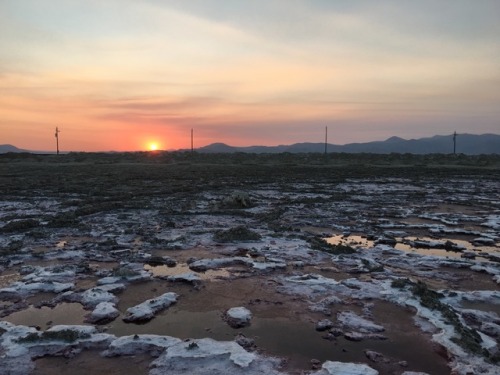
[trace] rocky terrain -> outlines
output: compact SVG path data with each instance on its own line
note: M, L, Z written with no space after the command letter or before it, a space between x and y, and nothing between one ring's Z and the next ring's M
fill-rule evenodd
M191 155L172 156L152 153L133 160L68 155L33 159L3 159L0 164L0 374L50 374L70 369L75 374L316 374L495 374L499 373L500 303L500 169L470 158L450 165L412 163L381 165L368 158L362 164L335 160L278 159L257 164L251 155L233 158Z

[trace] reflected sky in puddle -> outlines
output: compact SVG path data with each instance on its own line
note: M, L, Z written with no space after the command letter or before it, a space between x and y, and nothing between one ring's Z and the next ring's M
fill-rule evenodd
M365 340L361 342L353 342L340 337L334 342L322 338L323 334L314 330L314 322L305 322L299 319L292 319L281 317L266 317L254 316L249 327L233 329L223 322L221 310L201 311L187 311L180 305L176 305L160 314L153 320L145 324L126 324L119 318L113 322L109 323L107 332L119 336L139 334L150 334L174 336L182 339L211 337L217 340L232 340L240 331L247 337L254 339L258 348L266 354L289 358L288 365L292 368L310 369L310 359L316 358L321 361L330 360L338 360L348 362L366 362L364 350L368 349L378 351L395 358L408 361L410 369L424 371L435 374L448 374L445 363L415 328L408 329L408 324L411 320L411 314L391 304L383 303L380 311L375 315L386 317L389 321L381 321L387 329L388 340L383 341ZM31 306L25 310L14 313L3 319L11 323L39 327L44 330L53 325L64 324L83 324L86 312L78 303L63 303L53 308L43 307L38 309ZM418 351L411 351L416 346L420 347ZM405 329L401 329L404 324Z
M472 244L468 241L455 239L442 238L438 239L427 237L417 237L409 236L402 238L396 238L397 242L394 249L424 255L428 255L453 258L461 258L462 253L438 248L421 248L413 247L407 242L412 241L424 241L424 242L444 244L446 241L450 241L457 245L464 247L468 251L474 251L478 259L488 261L488 259L481 257L481 253L500 253L500 248L489 246L477 246ZM357 235L343 236L345 235L336 235L325 239L327 242L333 245L348 245L354 248L370 248L374 246L374 241L369 240L365 237Z
M303 368L310 368L310 359L315 358L322 360L334 359L334 351L341 352L332 342L322 339L321 334L315 331L314 324L282 318L264 318L254 317L250 326L245 328L233 329L224 322L220 311L197 312L181 310L177 308L172 308L148 323L143 325L127 324L119 320L112 323L112 327L108 332L119 336L124 335L131 335L136 333L168 335L178 337L182 339L210 337L214 339L223 341L232 340L239 332L243 333L246 337L254 339L257 346L267 354L277 356L289 357L294 362L290 364ZM359 361L364 359L364 354L360 353L353 355L348 356L344 354L344 358L352 358ZM355 344L342 339L344 348L354 349Z
M182 339L210 337L217 340L232 340L240 332L253 339L260 350L269 355L289 358L290 367L310 369L310 360L314 358L321 361L334 360L349 362L366 362L365 349L375 350L396 358L409 361L409 369L425 371L435 374L449 374L446 361L437 354L418 330L413 326L410 313L389 304L383 304L384 313L390 311L392 327L388 325L386 335L390 338L384 341L374 340L365 340L361 342L353 342L340 337L333 341L322 339L323 333L315 331L314 322L307 322L281 317L266 318L254 315L250 327L232 329L223 320L221 311L216 310L200 312L184 310L181 305L175 305L148 323L140 325L124 323L120 318L110 324L108 332L118 336L138 334L157 334L178 337ZM408 323L412 324L412 328L400 329ZM417 352L413 350L415 344L420 348Z
M200 277L203 280L208 280L215 281L219 279L227 278L231 276L231 273L226 269L208 270L204 272L195 272L191 270L187 264L183 263L179 263L174 267L169 267L165 265L157 266L145 265L144 269L149 272L155 277L165 277L178 275L186 273L193 273Z
M428 248L423 248L413 247L406 243L401 243L402 239L397 239L398 243L395 245L395 249L400 250L407 252L416 253L421 255L436 256L454 258L461 258L461 252L449 251L444 249ZM406 240L415 241L436 242L436 240L426 237L419 238L415 237L407 237ZM452 242L465 247L469 250L470 243L466 241L453 240ZM446 239L438 241L444 243ZM469 246L465 246L466 243Z
M1 319L17 325L38 326L45 330L51 326L58 325L79 325L84 324L84 316L90 312L84 310L82 305L77 303L62 303L53 308L46 307L36 308L32 306L24 310L19 311Z
M374 246L374 242L364 237L356 235L345 236L341 235L336 235L325 239L329 244L336 245L348 245L354 248L369 248Z

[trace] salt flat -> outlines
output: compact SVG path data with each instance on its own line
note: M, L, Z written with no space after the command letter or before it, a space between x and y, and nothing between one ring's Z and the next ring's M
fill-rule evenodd
M136 374L184 373L309 374L357 373L402 374L413 371L434 374L498 373L500 326L500 173L498 157L431 156L267 155L206 155L161 152L131 154L5 155L0 162L0 374L47 374L55 370L100 374L124 373L127 362ZM229 326L226 314L244 310L245 324Z

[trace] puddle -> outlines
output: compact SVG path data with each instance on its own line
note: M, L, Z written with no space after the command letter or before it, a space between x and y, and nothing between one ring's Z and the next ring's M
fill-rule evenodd
M189 258L203 259L207 259L216 258L220 256L213 249L209 250L207 248L200 246L188 249L178 250L152 250L151 253L154 256L167 256L176 259L180 263L186 263Z
M200 277L203 280L209 280L214 281L227 278L231 276L231 272L226 269L208 270L204 272L195 272L191 270L187 264L178 264L174 267L169 267L166 265L157 266L145 265L144 269L149 272L155 277L161 278L165 277L178 275L186 273L193 273Z
M417 237L410 236L402 238L396 238L397 244L393 247L397 250L401 250L406 252L410 252L428 256L430 255L434 256L454 258L462 259L462 252L450 251L442 248L430 247L412 247L409 243L409 241L421 241L431 244L435 243L439 247L444 246L446 241L450 241L457 245L466 249L466 251L474 251L478 260L491 262L490 260L480 255L483 253L498 253L500 249L498 247L488 246L476 246L465 240L442 238L438 239L427 237ZM370 248L374 246L374 241L369 240L362 236L354 235L348 236L336 235L325 239L327 242L333 245L348 245L354 248Z
M56 293L48 292L38 292L37 294L31 295L26 298L26 302L29 304L34 305L48 301L52 301L57 295Z
M24 310L19 311L2 318L4 320L17 325L34 326L39 326L43 330L55 325L79 325L84 324L84 316L90 312L84 310L81 304L75 303L62 303L53 308L46 307L36 308L32 306Z
M349 362L368 362L363 350L368 349L378 351L391 358L408 361L408 370L423 371L434 374L449 374L445 359L433 350L433 346L429 339L414 326L411 312L390 304L381 302L381 307L376 310L376 316L386 326L389 339L385 341L367 340L360 342L352 342L341 337L334 341L328 341L321 337L325 334L315 331L315 321L325 317L320 314L314 314L309 311L306 302L301 299L276 293L272 283L264 278L257 280L236 279L229 283L208 283L199 291L185 285L172 284L176 289L159 282L149 282L142 285L132 285L120 295L119 310L123 313L128 307L166 291L176 291L180 296L177 303L145 324L126 324L120 318L108 324L107 332L118 336L138 334L155 334L173 336L183 339L208 337L218 340L232 340L240 332L249 338L254 339L259 351L272 356L284 357L288 359L286 370L310 370L310 359L317 359L321 361L334 360ZM228 307L246 306L252 311L253 317L251 326L234 330L223 321L222 314Z
M489 273L472 272L467 269L459 269L452 267L439 267L434 271L419 275L414 275L415 278L425 283L434 290L447 289L462 291L491 290L497 290L498 286ZM395 269L391 269L401 277L408 277L408 270L403 271ZM386 266L388 268L392 267Z
M436 351L435 344L431 343L431 338L422 333L414 324L413 313L403 308L387 302L377 301L373 311L374 321L382 325L387 329L385 333L388 337L388 340L376 343L377 347L373 346L373 350L383 353L384 355L407 361L409 366L404 371L412 371L423 372L431 374L449 374L450 370L447 365L447 361Z
M402 224L413 225L429 224L433 224L435 223L431 220L418 217L409 217L402 219L398 220L398 222Z
M35 254L41 255L41 254L53 251L53 248L46 246L36 246L32 248L32 253Z
M374 242L364 237L356 235L345 236L341 235L336 235L325 239L328 243L334 245L348 245L354 248L370 248L374 246Z
M476 207L457 204L441 203L443 204L438 204L431 212L438 213L458 214L462 215L467 214L467 215L476 214L478 209Z
M486 312L491 312L496 313L500 318L500 305L486 302L470 301L464 300L460 302L460 307L465 309L469 309L478 310Z
M493 253L498 252L499 248L488 246L477 246L473 245L468 241L463 240L442 238L438 239L427 237L413 237L409 237L401 238L397 238L398 243L395 245L395 249L419 254L462 259L462 252L449 251L441 248L429 247L431 248L423 247L413 247L406 241L422 241L429 244L436 243L440 244L439 247L447 241L450 241L457 245L466 249L466 251L473 251L476 255L476 259L479 259L483 261L489 261L489 259L482 257L480 253Z
M80 278L75 281L75 290L85 290L90 289L96 286L97 286L97 282L98 278L96 277L87 277L85 278Z
M137 334L151 334L166 335L176 337L183 339L190 338L199 338L210 337L219 340L232 340L238 331L235 331L224 322L221 317L221 311L195 312L183 310L175 306L156 316L156 318L145 324L131 324L125 323L120 319L109 324L110 328L107 332L119 336L123 336Z
M310 359L327 360L338 360L348 362L366 362L364 350L368 349L378 351L392 358L408 361L408 369L422 371L435 374L448 374L449 370L446 364L446 360L433 351L431 343L414 327L409 329L408 324L413 324L409 315L401 319L401 311L390 315L391 328L387 333L389 340L383 341L365 340L361 342L352 342L341 337L333 342L321 338L325 334L316 331L313 322L309 322L281 317L268 318L255 315L250 326L234 330L221 319L221 311L205 311L199 312L187 311L177 306L171 308L148 323L143 325L126 324L119 320L115 321L108 332L120 336L138 333L168 335L183 339L208 337L218 340L232 340L240 331L247 337L255 340L258 350L268 355L287 358L287 366L291 369L310 369ZM418 351L413 349L419 347Z
M262 318L254 315L250 327L233 329L226 324L221 317L222 311L217 310L197 312L183 310L177 307L173 307L146 324L142 325L125 324L121 321L116 321L108 332L120 336L138 333L167 335L184 339L209 337L220 341L232 340L239 332L243 333L246 337L254 339L259 350L269 355L290 358L289 365L293 368L310 369L310 359L316 358L322 361L336 358L336 354L343 354L343 358L349 358L353 355L346 355L340 348L336 348L332 342L322 339L320 333L316 332L313 323L306 323L285 318ZM354 359L360 361L365 360L361 349ZM344 348L354 349L355 344L346 341Z

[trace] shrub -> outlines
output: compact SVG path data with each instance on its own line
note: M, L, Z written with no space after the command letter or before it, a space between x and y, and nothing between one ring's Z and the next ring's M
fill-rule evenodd
M83 338L88 338L91 336L87 333L84 333L67 329L68 330L52 331L46 331L41 333L37 332L35 333L31 333L24 337L17 340L22 343L42 341L61 341L70 343Z
M411 285L411 281L409 279L405 278L400 278L402 279L396 279L392 281L391 286L391 287L401 289L405 288L407 285Z
M477 331L463 324L455 310L450 306L440 300L443 296L442 294L431 289L424 283L420 281L414 283L407 279L400 279L392 281L391 286L397 288L403 288L409 285L413 294L419 299L422 306L429 308L429 309L439 311L447 323L453 326L455 330L456 336L452 338L452 341L471 353L479 354L489 358L489 353L482 348L481 344L482 340Z

